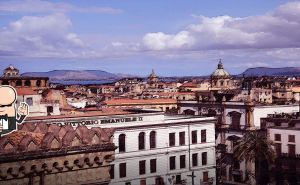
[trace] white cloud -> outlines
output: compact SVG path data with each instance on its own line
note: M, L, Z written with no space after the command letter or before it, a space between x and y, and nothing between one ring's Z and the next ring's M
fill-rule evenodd
M9 12L31 13L53 12L58 12L62 13L67 12L73 11L71 12L92 13L107 13L109 14L122 13L122 10L109 7L79 7L71 4L60 2L55 3L53 2L37 0L13 0L9 1L4 1L0 2L0 11Z
M235 49L252 48L256 49L283 48L296 48L300 47L300 35L298 30L300 30L300 2L291 2L283 5L271 12L261 16L237 17L223 16L213 17L197 16L198 23L189 25L185 28L177 33L171 34L160 32L144 34L143 42L145 47L151 50L198 50L221 49Z
M71 53L75 53L79 50L83 50L86 46L85 43L81 40L77 34L70 31L72 23L65 15L61 14L53 14L46 16L25 16L18 20L9 24L7 27L0 29L0 49L4 54L6 50L6 52L11 53L15 53L15 55L26 56L34 56L51 57L49 56L67 55Z
M144 43L151 49L155 50L172 49L187 47L188 47L194 43L193 38L191 37L189 32L185 31L181 31L175 35L171 35L162 33L163 32L153 33L148 33L143 39Z

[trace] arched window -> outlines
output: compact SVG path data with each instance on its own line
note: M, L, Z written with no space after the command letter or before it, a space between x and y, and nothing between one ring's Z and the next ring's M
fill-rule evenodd
M2 83L2 85L9 85L9 81L7 80L3 80Z
M151 131L150 134L150 150L152 148L156 148L156 132L155 131Z
M31 81L30 80L26 80L24 84L26 85L24 86L31 86Z
M125 139L126 135L124 134L120 134L119 137L118 141L119 145L119 152L125 152L125 146L126 144Z
M223 86L224 85L224 81L220 81L220 86Z
M22 80L17 80L16 82L16 86L22 86Z
M41 80L37 80L36 82L36 86L39 87L41 86Z
M140 150L146 149L145 148L145 134L146 133L142 132L140 133L139 134L138 139L139 147L138 145L139 149Z
M229 111L229 115L231 118L231 123L230 128L236 130L240 130L240 125L241 113L234 111L230 112Z

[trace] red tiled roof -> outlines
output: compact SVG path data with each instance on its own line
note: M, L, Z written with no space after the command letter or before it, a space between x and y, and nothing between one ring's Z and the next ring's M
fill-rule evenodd
M151 104L176 104L177 102L177 100L173 99L115 99L111 100L108 100L104 102L107 105L134 105Z
M197 84L191 82L188 82L183 84L179 87L197 87Z
M73 147L73 142L75 137L77 137L79 141L80 146L100 145L105 144L112 143L111 137L113 136L114 129L109 128L105 129L100 128L94 129L89 129L85 126L80 126L75 129L69 125L61 126L56 125L56 129L52 129L53 124L39 123L23 123L19 130L11 133L0 138L0 156L10 153L17 153L31 151L38 151L42 149L50 150L54 149L65 148ZM44 124L46 127L46 132L41 132L41 130L37 128L40 124ZM51 145L55 138L59 144L53 148ZM98 140L92 141L95 134L100 138ZM28 132L26 128L32 128L33 132ZM29 148L32 142L35 146ZM8 142L11 146L7 147ZM57 133L63 133L60 135ZM63 132L59 131L63 130Z
M17 94L17 95L21 96L19 95L36 95L39 93L31 88L16 88Z
M30 121L34 120L49 119L69 118L85 117L96 116L114 115L125 114L130 114L130 112L120 109L110 108L106 108L99 111L94 111L84 112L80 112L80 114L61 115L52 116L48 116L30 117L26 118L26 120Z
M156 94L161 95L182 95L186 94L195 95L195 92L160 92Z

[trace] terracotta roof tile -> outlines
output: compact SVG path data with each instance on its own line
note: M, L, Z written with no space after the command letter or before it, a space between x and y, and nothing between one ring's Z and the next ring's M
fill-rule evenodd
M61 141L59 137L55 134L53 132L49 132L46 134L45 135L41 144L41 148L45 149L53 147L51 145L54 139L56 139L59 143L59 147L61 147Z
M89 129L85 126L78 126L75 131L82 139L82 142L85 144L89 143L91 140Z
M0 155L5 154L19 152L24 152L44 150L49 150L82 146L96 145L107 143L109 142L112 143L111 138L115 129L109 129L95 128L89 129L85 126L79 126L75 131L72 126L68 125L64 126L59 126L54 124L38 123L26 123L18 127L22 129L11 133L0 138ZM97 137L93 136L97 135Z
M114 100L109 100L105 101L105 104L108 105L134 105L151 104L175 104L178 102L174 99L112 99Z
M31 88L26 87L24 88L16 88L17 94L18 96L23 95L37 95L38 93L38 92Z

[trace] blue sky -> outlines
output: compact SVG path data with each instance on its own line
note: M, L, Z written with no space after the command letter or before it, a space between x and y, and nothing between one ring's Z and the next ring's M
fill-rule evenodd
M205 75L212 73L221 57L227 70L235 75L250 67L267 67L300 66L300 35L298 31L300 27L300 2L277 0L268 1L254 0L186 0L154 0L150 1L132 0L76 0L60 1L14 0L12 1L0 1L0 69L12 64L19 68L22 72L35 71L46 71L58 69L98 69L116 73L134 74L143 76L149 74L152 68L160 75L164 76Z

